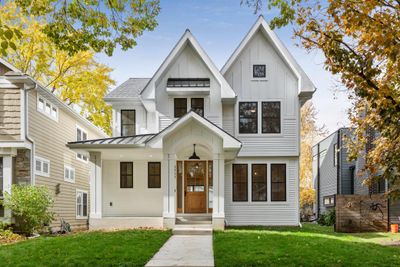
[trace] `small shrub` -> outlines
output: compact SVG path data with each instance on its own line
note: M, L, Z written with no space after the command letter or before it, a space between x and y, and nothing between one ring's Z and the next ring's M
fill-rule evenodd
M48 210L53 205L53 200L45 186L36 186L12 185L11 194L6 193L4 200L4 207L11 210L16 220L16 229L27 235L31 235L35 232L43 228L43 226L48 224L53 220L54 214Z
M5 229L0 229L0 244L4 244L17 242L18 241L26 239L22 236L15 233L13 233L12 229L8 229L4 230Z
M333 226L335 224L336 220L336 218L335 209L332 209L320 215L317 222L318 222L318 224L326 226Z

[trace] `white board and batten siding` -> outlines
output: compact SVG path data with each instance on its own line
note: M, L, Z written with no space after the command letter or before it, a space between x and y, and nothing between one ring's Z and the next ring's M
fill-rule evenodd
M298 174L299 162L297 157L267 157L263 158L238 158L233 162L225 165L225 218L228 225L276 225L299 226L299 214L298 210L299 204L299 185ZM252 202L251 180L251 164L267 164L267 193L267 202ZM244 202L233 202L232 181L232 164L248 164L248 201ZM281 163L286 164L286 201L271 201L271 163Z
M242 142L243 146L238 156L299 156L299 120L300 108L298 94L298 81L296 76L261 31L256 33L236 59L232 65L226 72L224 76L237 95L237 104L232 108L224 108L224 121L227 131L232 131L238 139ZM281 134L261 134L261 101L281 101ZM238 133L238 102L242 102L252 101L258 101L258 124L259 129L258 134L242 134ZM266 64L266 78L260 79L253 78L253 64ZM234 118L234 127L231 126L232 122L231 118Z

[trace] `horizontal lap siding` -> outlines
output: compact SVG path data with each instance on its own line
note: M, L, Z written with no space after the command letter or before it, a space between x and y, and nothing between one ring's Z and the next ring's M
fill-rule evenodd
M76 219L76 189L87 191L89 196L89 164L80 161L76 159L76 153L66 147L67 142L76 141L76 125L83 127L88 133L88 139L101 138L99 135L79 124L79 122L66 112L60 109L58 122L37 111L37 98L35 91L29 93L29 134L35 142L35 155L50 160L50 177L45 177L36 175L35 182L38 185L43 185L47 186L53 195L55 200L53 210L57 214L52 226L57 228L61 217L70 224L74 228L86 227L86 219ZM64 164L75 168L75 183L71 183L64 181ZM56 184L60 184L60 193L55 195ZM90 202L88 198L88 206Z
M5 141L20 140L20 122L21 124L20 118L21 114L20 109L21 109L20 104L20 97L21 99L20 89L5 89L1 88L0 91L0 141Z
M267 158L245 159L238 158L234 163L248 163L251 170L251 163L268 163L268 171L270 174L270 163L287 163L287 201L284 203L270 202L270 194L268 194L268 201L264 203L261 202L251 203L251 189L248 194L249 200L248 202L232 202L232 164L225 164L225 215L228 225L299 225L298 204L298 160L296 157L284 158L276 158L269 157ZM270 176L268 176L268 188L271 188ZM249 183L251 183L251 177L249 177Z

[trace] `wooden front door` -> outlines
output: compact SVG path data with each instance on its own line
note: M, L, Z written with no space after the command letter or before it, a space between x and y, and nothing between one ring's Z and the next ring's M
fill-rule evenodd
M206 194L207 190L206 185L206 178L207 174L206 163L205 161L185 161L184 172L185 185L184 188L184 201L185 199L184 207L185 213L206 213L206 207L207 209L206 200Z

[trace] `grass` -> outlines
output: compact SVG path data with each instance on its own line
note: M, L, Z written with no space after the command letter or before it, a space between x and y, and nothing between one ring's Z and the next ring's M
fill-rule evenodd
M9 245L0 246L0 265L3 266L144 266L147 262L159 249L164 244L171 234L171 231L133 230L128 231L106 232L85 232L65 236L51 237L42 237Z
M396 241L400 241L400 234L382 233L363 233L357 234L335 233L332 227L326 227L313 224L306 224L301 228L279 227L242 227L230 228L225 231L214 232L214 256L216 266L364 266L400 266L400 246L396 247L383 246L382 243Z

